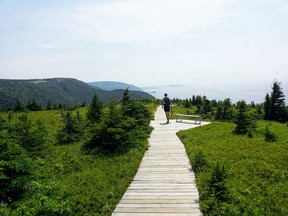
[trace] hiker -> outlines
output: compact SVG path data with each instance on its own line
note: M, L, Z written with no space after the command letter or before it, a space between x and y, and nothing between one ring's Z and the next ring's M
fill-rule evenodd
M164 113L165 111L167 121L166 124L170 123L169 122L170 116L171 106L171 102L166 92L164 95L164 97L162 101L162 108L164 108Z

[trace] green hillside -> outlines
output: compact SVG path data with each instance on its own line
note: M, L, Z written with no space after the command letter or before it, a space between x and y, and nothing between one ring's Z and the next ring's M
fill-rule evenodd
M79 105L85 102L89 103L91 100L94 94L96 94L102 102L106 103L112 100L120 100L124 90L106 91L95 88L91 86L84 82L75 79L67 78L55 78L51 79L46 79L24 80L12 80L0 79L0 108L5 109L15 107L17 99L24 105L25 105L34 100L44 108L46 108L48 102L52 105L64 104L68 106L72 106ZM154 99L154 97L144 92L136 92L132 91L131 95L133 99Z
M103 90L111 91L113 90L124 89L129 88L130 91L139 91L143 92L143 90L142 89L137 87L134 85L121 82L111 81L99 81L97 82L89 82L88 84L94 87L99 88Z

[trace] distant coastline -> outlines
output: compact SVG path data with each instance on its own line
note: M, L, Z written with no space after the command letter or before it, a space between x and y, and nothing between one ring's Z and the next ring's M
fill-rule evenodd
M206 96L210 100L223 100L229 97L234 104L239 101L244 100L248 103L254 102L255 103L263 103L265 100L266 93L270 94L272 90L271 86L259 85L252 85L228 87L223 86L219 87L205 86L201 87L189 85L167 85L165 86L159 86L141 87L145 92L152 94L155 98L159 99L163 98L164 93L168 93L169 98L176 98L181 99L192 98L193 95L197 95ZM282 86L283 90L285 96L286 104L288 103L288 89Z

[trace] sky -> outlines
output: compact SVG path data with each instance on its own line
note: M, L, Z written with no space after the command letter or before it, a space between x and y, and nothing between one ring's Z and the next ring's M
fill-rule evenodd
M102 81L119 81L133 84L139 87L174 85L186 85L212 89L260 86L266 86L270 89L274 80L281 82L284 90L288 94L288 0L159 0L51 0L47 1L31 0L0 0L0 79L30 79L62 77L76 78L85 82Z

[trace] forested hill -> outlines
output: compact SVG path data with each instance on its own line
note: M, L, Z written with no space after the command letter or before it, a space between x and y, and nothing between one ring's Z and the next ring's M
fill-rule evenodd
M123 90L106 91L99 89L97 89L84 82L75 79L69 78L54 78L50 79L44 79L22 80L16 80L0 79L0 108L5 109L15 107L17 100L24 105L34 101L45 109L48 103L55 105L64 104L68 106L73 106L82 104L83 102L90 103L94 94L97 94L99 98L102 102L106 103L112 100L112 99L119 100L123 97ZM131 95L133 99L154 99L154 97L147 93L141 92L131 91Z
M128 88L131 91L140 91L145 92L142 89L134 85L126 83L114 81L99 81L95 82L89 82L88 84L94 87L95 87L99 88L103 90L111 91L119 89L124 89Z

